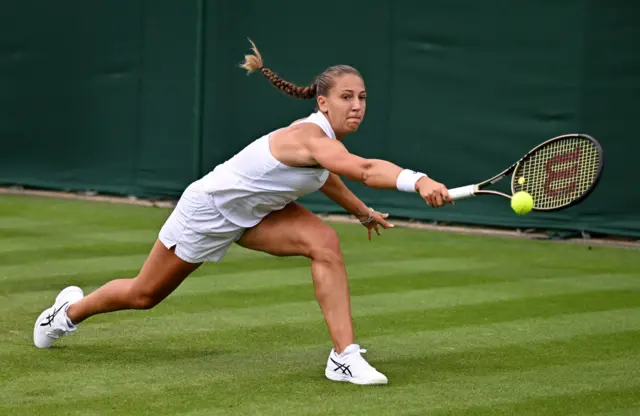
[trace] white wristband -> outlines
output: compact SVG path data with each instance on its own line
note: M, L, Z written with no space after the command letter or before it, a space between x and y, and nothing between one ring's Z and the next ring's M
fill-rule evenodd
M408 169L404 169L398 176L396 186L399 191L408 192L416 192L416 185L417 181L423 177L427 177L427 175L423 173L413 171Z

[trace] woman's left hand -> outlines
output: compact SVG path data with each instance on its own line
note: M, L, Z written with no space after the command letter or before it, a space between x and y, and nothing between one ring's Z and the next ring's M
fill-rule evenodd
M382 213L378 212L371 208L369 208L369 213L365 216L358 217L362 225L366 227L368 232L368 239L371 240L372 236L372 230L376 230L375 231L379 237L381 235L379 229L380 226L385 229L394 227L394 225L385 220L389 217L389 213Z

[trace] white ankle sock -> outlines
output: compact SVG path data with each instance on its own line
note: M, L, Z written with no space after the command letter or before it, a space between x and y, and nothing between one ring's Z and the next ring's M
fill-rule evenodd
M64 308L63 313L63 317L68 327L72 329L75 328L76 325L70 320L67 314L67 309L68 309L70 305L68 305Z

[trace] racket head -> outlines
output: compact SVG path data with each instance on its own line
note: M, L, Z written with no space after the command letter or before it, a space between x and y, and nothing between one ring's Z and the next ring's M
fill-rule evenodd
M553 211L563 209L583 201L596 187L602 174L604 163L602 146L590 135L574 133L555 137L544 142L534 148L517 163L512 175L511 186L512 195L520 191L527 191L532 197L534 202L533 211ZM523 184L518 183L521 177L526 178Z

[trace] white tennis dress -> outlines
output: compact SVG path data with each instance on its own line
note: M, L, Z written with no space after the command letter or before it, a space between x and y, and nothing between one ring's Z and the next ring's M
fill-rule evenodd
M175 208L160 231L159 239L168 248L175 246L176 255L187 262L196 263L207 261L219 262L231 245L241 237L245 230L256 225L269 213L283 208L291 202L302 196L318 190L327 180L329 173L325 168L302 168L286 166L273 157L269 144L271 132L254 141L230 159L219 165L205 176L189 185L182 195ZM321 127L327 136L336 139L335 133L328 121L322 113L316 112L294 123L313 123Z

